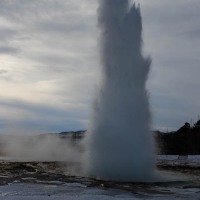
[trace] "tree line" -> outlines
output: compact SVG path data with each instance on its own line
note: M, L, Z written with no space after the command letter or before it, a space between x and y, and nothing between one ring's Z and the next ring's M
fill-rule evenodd
M174 132L165 133L159 131L155 131L155 138L157 145L158 150L158 154L175 155L195 155L200 154L200 120L198 120L193 126L189 125L191 124L187 122L181 128Z

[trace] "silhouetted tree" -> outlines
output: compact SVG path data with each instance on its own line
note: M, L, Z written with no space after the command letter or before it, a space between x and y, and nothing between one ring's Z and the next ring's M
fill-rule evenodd
M182 155L188 155L188 154L192 155L196 154L200 154L200 120L198 120L194 125L192 128L190 124L191 123L185 122L184 126L183 126L175 132L164 133L162 132L157 131L155 132L156 136L156 140L158 148L158 152L161 154Z

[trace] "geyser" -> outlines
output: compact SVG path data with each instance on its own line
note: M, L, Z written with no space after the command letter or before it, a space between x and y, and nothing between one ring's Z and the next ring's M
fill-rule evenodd
M145 58L142 54L142 24L140 11L140 7L134 4L130 5L130 0L99 0L98 19L98 24L101 31L100 46L102 70L102 82L95 101L90 127L86 138L88 147L87 156L88 160L86 168L89 175L105 179L124 181L151 181L154 175L154 145L151 130L150 132L151 121L147 89L146 91L145 85L150 67L151 60L149 57Z

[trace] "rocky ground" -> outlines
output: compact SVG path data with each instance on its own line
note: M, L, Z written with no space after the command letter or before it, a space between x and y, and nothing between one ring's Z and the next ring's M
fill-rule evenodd
M128 192L135 195L142 195L146 194L152 196L158 195L165 196L172 196L177 195L177 191L184 191L194 189L195 194L200 196L200 166L197 161L195 165L190 165L191 161L187 160L177 160L157 159L157 166L159 170L176 174L176 176L181 176L183 175L189 177L188 179L174 179L173 181L169 181L150 183L125 183L110 181L99 180L91 178L84 177L79 175L70 175L74 169L79 170L79 163L53 162L18 162L3 160L0 163L0 185L17 184L17 183L26 184L39 184L52 185L79 184L87 188L100 188L104 190L115 189ZM77 173L73 172L75 174Z

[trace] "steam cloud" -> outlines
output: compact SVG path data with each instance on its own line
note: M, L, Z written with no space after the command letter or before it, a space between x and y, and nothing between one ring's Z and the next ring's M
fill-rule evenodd
M77 144L73 145L72 141L69 139L64 139L55 134L50 135L52 134L47 135L33 136L15 135L17 136L7 136L4 140L4 144L1 150L6 156L13 158L20 161L57 161L76 162L80 162L81 160L81 156L82 146Z
M151 58L144 58L142 54L142 23L140 11L140 7L133 4L131 6L129 0L99 0L98 19L98 24L101 30L100 46L102 69L102 83L95 101L94 106L93 114L89 131L88 131L86 140L88 144L86 171L90 175L106 179L126 181L151 181L154 175L154 144L151 131L151 116L149 107L148 96L145 86L151 62Z

